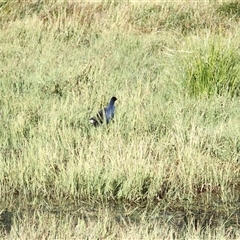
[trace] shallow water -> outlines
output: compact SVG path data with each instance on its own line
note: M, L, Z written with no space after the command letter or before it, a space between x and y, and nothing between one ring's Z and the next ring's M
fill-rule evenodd
M13 224L21 224L23 219L30 219L36 216L46 217L46 220L50 216L59 220L70 216L76 223L80 220L84 221L87 226L91 222L96 222L105 215L109 221L122 226L126 226L130 224L139 224L143 221L153 225L163 225L171 227L177 232L182 232L190 225L195 228L200 228L202 232L207 228L216 228L223 225L226 230L231 229L234 238L234 232L239 229L240 211L239 206L225 214L215 209L191 211L177 210L163 210L159 207L148 209L143 207L137 206L118 204L97 204L91 205L87 203L82 203L81 206L76 207L72 206L66 207L63 209L57 207L53 209L46 208L36 209L20 209L13 211L9 211L8 209L0 210L0 232L4 232L6 234L10 233Z

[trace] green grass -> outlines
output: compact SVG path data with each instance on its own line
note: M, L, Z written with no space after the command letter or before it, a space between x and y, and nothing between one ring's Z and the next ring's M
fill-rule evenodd
M222 38L216 37L212 39L208 37L202 45L197 50L195 44L191 47L196 49L191 51L191 57L186 57L185 62L186 62L185 67L187 69L186 80L186 87L191 95L197 96L204 95L208 97L214 95L218 95L229 94L231 97L238 96L240 91L240 82L238 78L240 69L239 61L240 57L238 53L238 49L237 42L234 41L234 39L228 39L224 41Z
M231 221L239 216L233 214L238 207L240 173L239 168L240 150L239 129L239 64L238 43L240 39L238 18L223 14L219 9L224 5L207 3L200 8L198 3L179 2L176 6L169 3L140 5L136 4L98 3L93 4L67 3L17 3L13 0L0 4L0 144L0 195L3 207L14 213L12 227L6 238L34 239L49 233L49 238L117 238L128 239L146 236L151 239L158 239L162 231L168 240L176 236L185 239L228 238L230 229L239 237L239 230ZM131 205L127 212L138 210L137 219L142 219L142 224L134 220L120 224L113 219L112 212L107 208L104 215L99 207L98 214L92 213L97 218L85 224L79 210L87 211L88 207L82 207L82 201L98 206L102 203L112 203L122 206ZM222 220L215 226L199 220L197 228L194 218L190 217L184 226L176 224L171 225L156 218L151 222L154 211L141 212L141 209L153 209L157 212L171 212L171 219L175 219L175 213L181 212L188 217L192 213L208 212L212 217L221 215ZM107 103L113 95L117 96L115 121L108 125L96 129L89 125L88 119ZM50 212L57 207L60 211L72 207L76 213L74 221L70 212L63 218L40 211L45 208ZM34 214L19 220L17 213L21 215L24 209L33 209ZM59 223L62 228L55 228Z
M222 4L217 8L217 12L219 12L219 13L228 17L239 18L240 16L240 5L238 1L229 1L231 2L226 2Z

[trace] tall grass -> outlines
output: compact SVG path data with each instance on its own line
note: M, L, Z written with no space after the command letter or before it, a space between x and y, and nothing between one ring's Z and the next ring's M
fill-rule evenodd
M1 5L0 58L0 168L0 196L4 206L10 210L21 209L30 207L38 210L42 207L51 208L74 205L75 209L82 205L82 200L93 203L108 202L131 204L138 208L153 207L158 206L161 211L201 212L207 209L213 213L219 212L225 216L230 216L238 206L239 186L239 153L240 146L239 135L238 56L236 44L239 39L239 23L235 20L231 21L220 13L216 14L218 5L214 4L204 5L208 11L200 11L197 4L189 5L183 2L175 6L171 4L147 5L102 3L94 4L78 3L38 2L31 4L8 1ZM109 101L112 95L117 96L115 121L96 129L89 125L88 119ZM99 229L92 233L93 225L85 225L80 221L72 223L71 232L85 226L92 235L112 238L120 236L116 233L119 226L114 222L112 226L104 225L110 218L102 219L97 215ZM137 226L125 224L126 232L120 232L121 238L144 235L153 226L149 223L146 228L141 224L142 233L137 232ZM26 236L17 222L10 235L13 239L20 232L22 237L30 238L32 232L30 224ZM69 237L70 232L59 232L59 235L52 228L50 236L61 237ZM44 215L43 226L55 225L56 218L46 219ZM196 228L189 227L189 235L203 236ZM211 98L192 98L191 95L203 94L211 95ZM175 230L171 229L165 233L170 238ZM211 25L204 25L204 18L212 21ZM40 218L26 219L26 225ZM195 23L194 27L188 26L192 19ZM159 233L155 233L154 238L159 238ZM48 231L43 227L39 227L41 231ZM81 233L75 236L87 237ZM225 225L221 230L225 232Z
M234 96L239 95L240 87L240 82L238 78L240 70L238 49L237 42L234 42L234 40L230 40L224 41L218 38L210 39L212 38L207 38L202 45L199 46L199 49L195 49L192 53L190 58L186 58L186 66L187 70L186 77L186 86L191 96L192 95L205 95L207 96L228 94L233 97ZM197 48L194 45L193 48Z

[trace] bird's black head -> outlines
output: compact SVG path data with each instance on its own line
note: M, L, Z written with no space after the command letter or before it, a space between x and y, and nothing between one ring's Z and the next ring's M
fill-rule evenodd
M111 99L111 101L115 102L117 99L114 95Z

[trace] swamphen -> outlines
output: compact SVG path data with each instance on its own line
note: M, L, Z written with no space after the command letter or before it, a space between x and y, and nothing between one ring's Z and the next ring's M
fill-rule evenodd
M96 117L93 117L88 120L96 127L103 123L105 120L107 124L108 124L111 119L114 118L114 114L115 108L114 104L117 99L115 96L113 96L110 101L108 105L103 109L98 112Z

